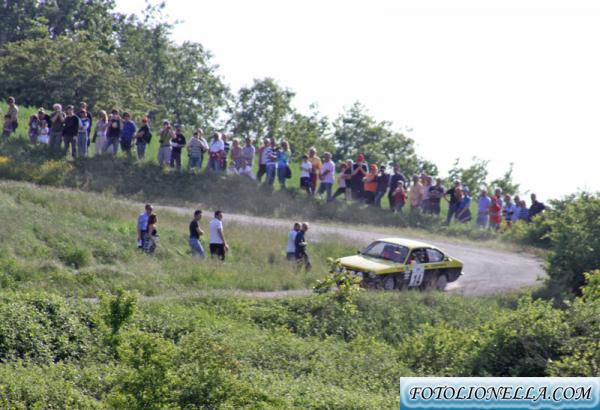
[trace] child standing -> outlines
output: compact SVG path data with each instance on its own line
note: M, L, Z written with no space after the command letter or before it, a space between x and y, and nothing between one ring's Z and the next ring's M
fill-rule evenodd
M38 142L41 144L47 145L49 144L50 136L50 130L46 121L41 121L41 123L39 131Z
M37 115L31 115L29 119L29 133L30 141L33 145L37 144L39 134L40 122Z
M300 188L304 188L308 194L312 194L311 174L313 166L309 160L308 155L304 154L302 157L301 169L300 180Z

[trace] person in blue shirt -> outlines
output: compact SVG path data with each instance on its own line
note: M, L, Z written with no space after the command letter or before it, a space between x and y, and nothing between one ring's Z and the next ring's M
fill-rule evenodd
M133 139L136 133L136 126L135 122L131 120L131 115L126 111L123 115L123 127L121 132L120 145L123 152L124 152L129 156L131 155L131 151Z
M476 222L479 227L483 228L487 228L489 212L490 207L492 202L486 190L482 189L477 202L477 218Z
M464 189L459 189L457 193L459 201L458 206L456 212L456 218L459 222L464 223L468 222L472 219L470 208L471 202L471 198L469 195L469 191L463 188Z
M145 204L145 212L141 213L138 217L137 224L137 242L138 248L143 249L145 243L148 239L148 230L147 230L149 218L153 211L153 206L150 204Z

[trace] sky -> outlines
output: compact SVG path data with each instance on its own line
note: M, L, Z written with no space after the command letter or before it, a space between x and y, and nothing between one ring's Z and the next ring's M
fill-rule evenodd
M536 192L541 199L556 198L581 190L600 191L600 55L596 41L600 36L600 4L590 0L455 0L371 0L367 1L317 0L231 0L205 1L166 0L166 13L170 19L179 21L171 37L178 43L188 40L202 43L212 54L222 76L234 92L258 79L271 77L296 93L294 104L300 111L307 112L309 104L317 102L321 112L333 119L356 101L363 103L377 120L387 120L415 140L418 154L438 165L443 176L458 157L464 166L470 165L472 157L488 160L490 177L499 177L514 163L514 180L520 183L522 193ZM137 13L144 8L144 0L117 0L120 12Z

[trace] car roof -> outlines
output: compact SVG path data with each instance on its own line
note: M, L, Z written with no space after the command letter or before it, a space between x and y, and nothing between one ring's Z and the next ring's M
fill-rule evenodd
M411 249L424 247L427 248L431 248L438 249L436 246L415 240L408 239L404 238L394 237L387 238L377 239L378 242L386 242L398 245L404 246Z

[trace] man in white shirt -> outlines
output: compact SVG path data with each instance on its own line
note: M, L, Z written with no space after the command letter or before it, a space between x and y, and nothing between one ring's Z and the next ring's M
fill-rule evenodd
M331 159L332 155L328 152L325 152L323 158L323 163L321 167L320 174L320 180L321 180L318 193L321 194L325 191L327 194L327 202L331 202L333 198L332 195L332 188L334 183L335 165Z
M296 236L302 225L298 222L295 222L293 228L288 234L287 250L286 255L288 261L296 261L296 247L295 242Z
M225 145L221 138L220 133L216 132L213 135L213 139L210 145L209 150L209 154L208 169L214 171L218 171L222 170L222 162L224 158Z
M222 211L218 210L214 214L214 219L209 223L210 231L210 243L209 247L210 249L211 257L217 257L221 260L225 260L225 253L230 249L225 239L223 229L222 218L223 220L223 215Z

